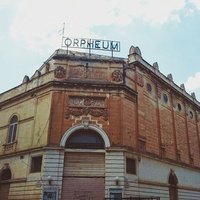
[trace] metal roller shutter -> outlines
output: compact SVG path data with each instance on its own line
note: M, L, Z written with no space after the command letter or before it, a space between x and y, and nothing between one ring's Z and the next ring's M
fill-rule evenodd
M62 196L62 200L104 200L105 198L105 189L104 178L79 178L65 177L64 180L63 185Z
M64 176L76 176L81 177L79 176L92 177L104 177L105 171L105 161L104 154L96 153L66 153L65 159Z
M80 153L75 152L71 153L71 152L65 154L64 174L63 183L62 196L62 200L103 200L105 197L105 177L104 179L105 173L105 155L101 153Z

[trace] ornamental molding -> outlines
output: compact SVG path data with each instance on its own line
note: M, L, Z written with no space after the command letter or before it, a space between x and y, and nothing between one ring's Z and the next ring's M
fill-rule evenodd
M60 144L61 147L65 147L66 142L68 139L75 131L84 129L84 124L78 124L74 126L73 126L66 131L62 137ZM93 130L97 132L101 136L104 141L105 145L106 148L110 147L110 141L107 135L104 131L104 130L97 126L93 124L89 124L87 128L91 130Z
M90 68L87 66L70 66L69 71L69 79L81 79L98 80L107 80L107 73L106 69L98 68Z
M112 72L112 80L116 82L120 82L123 81L123 75L121 71L120 70L116 70Z
M69 99L68 107L65 113L65 118L70 118L71 115L77 117L79 117L85 115L85 116L90 115L94 117L103 117L104 120L108 120L108 111L105 105L105 97L90 97L74 96L70 96Z
M68 118L70 117L70 115L77 117L84 115L88 115L89 114L94 117L103 117L103 118L106 122L108 119L108 113L107 109L99 108L68 108L66 112L65 113L65 117Z
M58 79L66 78L66 70L61 66L59 66L55 69L54 74L55 78L60 78Z
M69 107L99 107L104 108L105 106L105 97L96 97L80 96L70 96L69 99Z

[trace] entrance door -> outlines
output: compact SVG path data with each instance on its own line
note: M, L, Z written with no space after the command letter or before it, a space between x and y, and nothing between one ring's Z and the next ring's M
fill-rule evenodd
M65 154L64 173L63 185L62 194L62 200L103 200L105 197L105 177L104 179L105 173L105 158L104 153L96 153L90 152L92 153L78 152L71 152Z
M11 171L9 167L9 164L5 164L0 174L0 200L8 200L10 185L11 184L7 181L11 179L12 175L11 176Z
M10 185L9 183L2 183L4 184L0 184L0 200L8 200L9 191Z

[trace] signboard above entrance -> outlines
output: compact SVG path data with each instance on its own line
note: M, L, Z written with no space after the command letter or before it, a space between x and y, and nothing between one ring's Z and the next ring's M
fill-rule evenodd
M120 42L118 41L103 40L97 39L78 38L75 38L63 37L63 42L62 46L64 47L71 48L79 48L83 49L98 50L102 50L116 52L120 52Z

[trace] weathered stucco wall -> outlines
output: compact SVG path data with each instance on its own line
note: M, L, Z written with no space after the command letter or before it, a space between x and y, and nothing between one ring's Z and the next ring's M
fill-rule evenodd
M0 155L14 152L19 151L31 149L35 147L39 147L43 146L47 144L47 139L49 124L50 111L51 101L51 94L47 92L47 94L35 96L27 99L22 99L6 105L2 107L0 114L0 122L1 120L0 129L0 141L2 145L0 147ZM7 143L8 131L11 117L15 115L18 117L18 122L16 138L13 147L8 147L13 145Z

